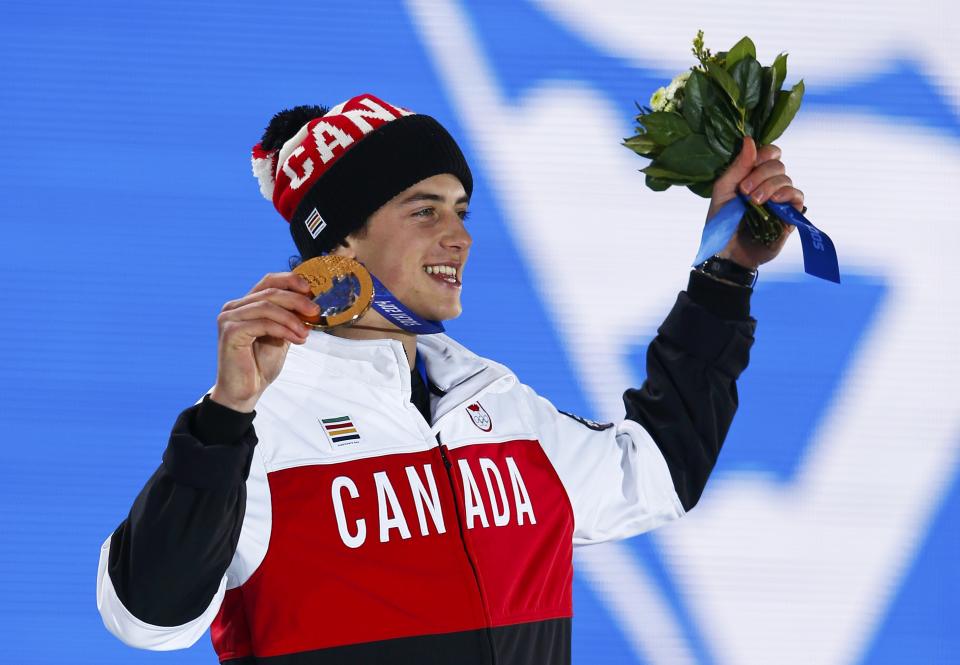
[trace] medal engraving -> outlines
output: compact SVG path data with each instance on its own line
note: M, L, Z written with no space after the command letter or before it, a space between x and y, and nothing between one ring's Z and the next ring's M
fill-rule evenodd
M367 311L373 301L374 289L370 275L364 267L355 260L339 256L328 255L310 259L296 266L293 272L303 277L309 283L313 301L320 306L320 313L315 317L302 319L314 329L327 329L354 322Z

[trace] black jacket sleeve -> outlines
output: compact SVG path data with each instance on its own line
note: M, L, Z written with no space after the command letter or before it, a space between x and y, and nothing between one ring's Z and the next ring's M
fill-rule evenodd
M160 626L178 626L197 618L209 605L236 550L245 509L245 484L257 440L252 424L254 413L244 414L212 402L207 395L201 403L182 412L175 424L161 464L136 498L129 514L111 536L108 572L119 599L134 616L147 623Z
M747 365L756 323L749 315L749 301L752 289L726 284L693 270L686 292L682 292L647 350L647 379L639 389L628 390L624 395L626 417L640 423L651 435L666 460L677 493L685 510L690 510L698 502L710 473L714 466L738 405L736 380Z

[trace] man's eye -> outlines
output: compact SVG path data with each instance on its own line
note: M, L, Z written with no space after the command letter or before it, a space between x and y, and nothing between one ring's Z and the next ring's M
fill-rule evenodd
M458 213L462 221L466 221L470 216L470 212L466 210L463 210Z
M433 215L436 210L432 207L428 207L415 211L413 216L428 217Z

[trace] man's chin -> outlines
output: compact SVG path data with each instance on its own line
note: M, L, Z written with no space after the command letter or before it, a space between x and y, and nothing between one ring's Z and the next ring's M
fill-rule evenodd
M453 320L459 317L462 313L462 309L458 308L456 311L435 320L444 321L448 321Z
M439 307L432 307L426 312L420 315L429 320L438 321L448 321L458 318L462 313L462 308L459 302L454 305Z

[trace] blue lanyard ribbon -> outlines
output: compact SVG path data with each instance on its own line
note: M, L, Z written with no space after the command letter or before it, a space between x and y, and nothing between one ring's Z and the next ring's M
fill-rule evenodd
M826 233L818 229L798 211L789 204L767 201L764 207L785 223L793 225L798 229L802 245L805 273L840 284L838 260L834 244ZM712 219L708 221L703 230L701 244L693 265L699 265L724 248L734 234L745 212L748 199L744 194L738 192L738 197L725 204Z
M374 289L373 308L391 323L412 332L419 334L432 334L444 332L445 329L441 322L429 320L419 316L404 305L371 273Z

